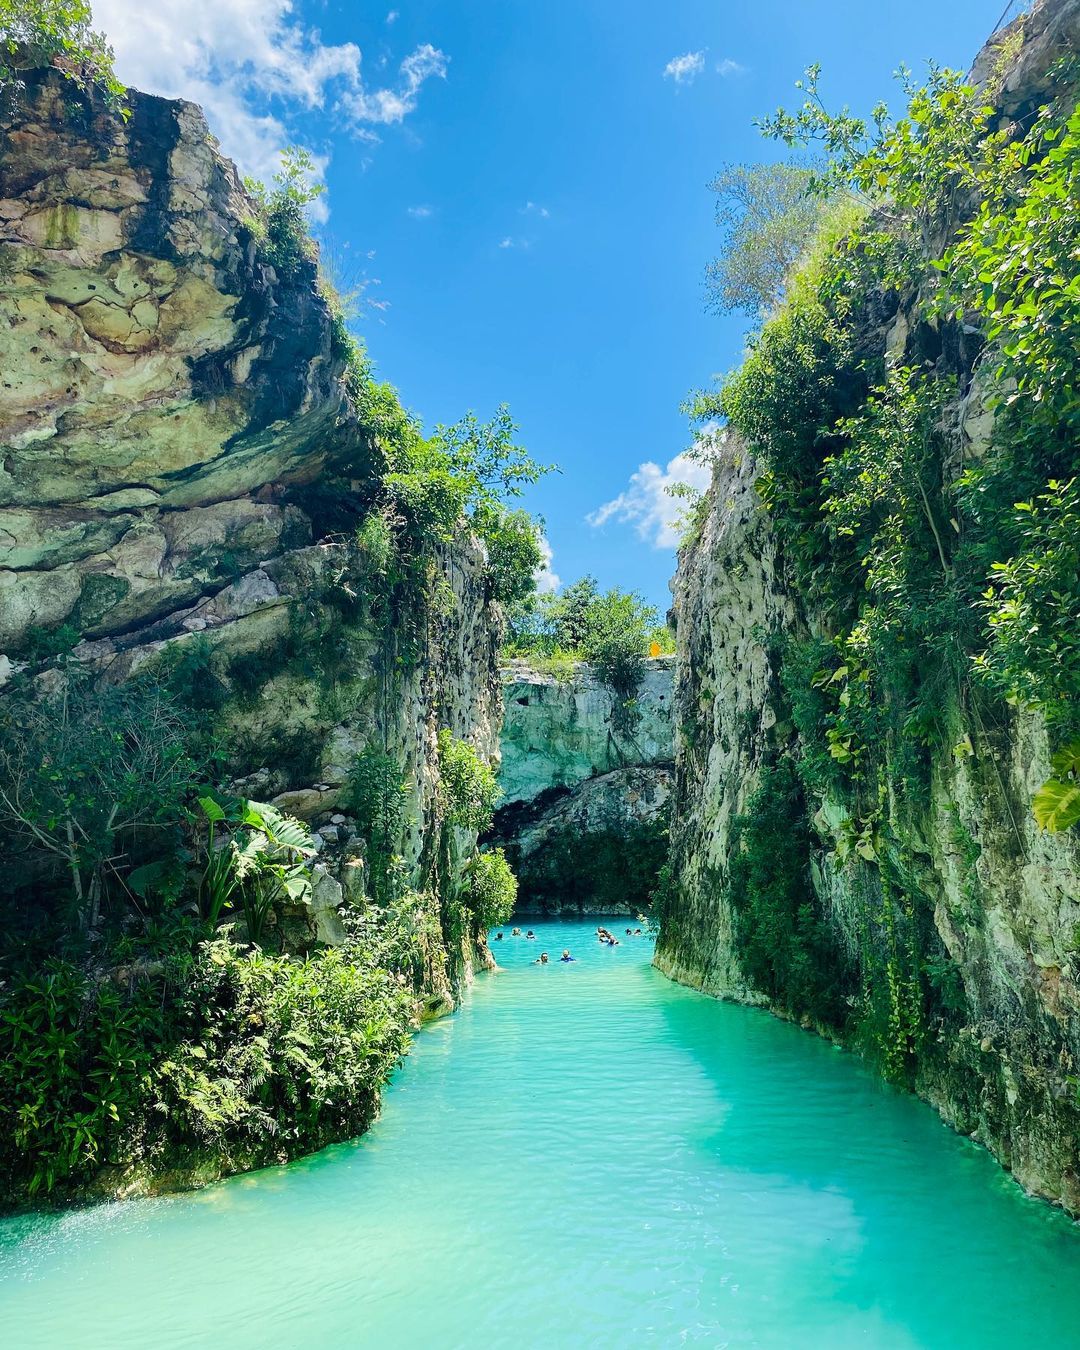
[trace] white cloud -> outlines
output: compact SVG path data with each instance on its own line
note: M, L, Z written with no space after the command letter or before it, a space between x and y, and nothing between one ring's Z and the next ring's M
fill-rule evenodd
M746 67L740 63L731 58L724 58L717 63L716 68L717 73L724 77L732 75L740 75L746 73Z
M664 68L663 77L672 79L678 84L690 82L704 71L705 60L704 51L687 53L671 59Z
M545 207L532 201L527 201L525 205L521 208L519 213L523 215L534 215L546 220L550 216L550 211Z
M399 70L400 84L397 89L383 89L370 92L358 85L341 96L338 106L356 122L369 122L386 125L402 122L404 117L415 110L422 85L430 78L446 78L448 59L445 54L430 44L423 44L401 62Z
M553 551L545 535L540 535L538 542L543 558L541 565L534 574L538 594L552 593L561 586L561 578L550 569L553 557Z
M424 204L407 207L407 214L411 217L417 219L424 219L430 217L433 213L433 209L430 205Z
M394 24L399 17L399 11L395 10L390 10L386 16L385 23L389 26Z
M501 249L510 249L516 246L513 237L504 237L499 243L498 247Z
M679 540L676 523L684 508L684 503L668 494L667 489L681 482L702 491L709 486L711 469L683 453L672 458L664 469L650 461L641 464L632 475L626 490L588 515L586 519L594 528L602 527L610 520L633 525L639 537L658 549L669 549L677 547Z
M298 139L286 123L293 113L325 108L330 99L360 139L378 139L367 124L395 123L415 109L420 88L429 77L445 75L447 58L427 43L404 59L393 88L369 90L362 81L360 48L352 42L328 45L297 17L291 0L102 0L94 0L94 24L105 31L115 51L118 76L133 87L172 98L185 98L201 104L223 150L247 173L269 179L278 166L280 148Z

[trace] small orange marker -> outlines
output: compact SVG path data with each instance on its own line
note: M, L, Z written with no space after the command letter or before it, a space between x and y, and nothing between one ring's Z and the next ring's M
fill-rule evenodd
M650 644L649 651L650 658L658 658L661 654L661 646L658 642L654 641Z

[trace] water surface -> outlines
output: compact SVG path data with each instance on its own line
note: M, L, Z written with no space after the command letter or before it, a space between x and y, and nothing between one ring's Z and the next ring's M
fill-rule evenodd
M537 924L540 941L506 940L494 947L505 970L481 978L460 1013L423 1031L386 1097L382 1119L365 1138L288 1166L234 1179L193 1195L0 1222L0 1343L12 1350L339 1347L762 1347L778 1350L912 1350L994 1350L1029 1345L1080 1346L1080 1230L1045 1205L1027 1200L984 1152L950 1132L927 1107L879 1083L857 1060L759 1011L723 1005L670 983L652 969L646 938L601 950L585 924ZM541 946L555 957L568 945L580 958L571 965L533 966Z

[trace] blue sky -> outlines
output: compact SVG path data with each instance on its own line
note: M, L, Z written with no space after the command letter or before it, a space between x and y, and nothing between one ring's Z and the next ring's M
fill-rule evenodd
M892 72L901 61L919 70L927 58L966 68L1001 9L1001 0L869 4L864 0L762 0L741 4L675 0L396 0L396 7L350 0L97 0L96 17L116 47L119 75L137 86L202 102L223 145L248 170L267 176L282 141L310 146L325 168L327 219L320 227L347 275L368 278L364 316L358 327L379 367L427 424L453 421L469 408L485 417L506 401L532 454L563 468L531 493L526 503L545 517L555 572L565 583L590 570L603 584L635 589L665 608L675 552L662 546L666 466L691 440L678 406L688 391L738 362L745 324L703 313L702 273L717 244L708 182L723 163L766 158L775 153L753 130L753 119L797 98L792 84L808 63L819 61L828 100L865 111L882 96L896 102ZM622 495L624 505L598 527L587 518Z

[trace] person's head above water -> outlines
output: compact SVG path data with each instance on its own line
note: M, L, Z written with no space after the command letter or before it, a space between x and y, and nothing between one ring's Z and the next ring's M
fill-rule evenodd
M520 936L521 932L520 928L516 927L512 929L512 936Z
M495 940L503 940L503 932L498 932L495 936Z
M547 964L549 960L548 953L542 952L539 958L537 963L543 964Z

